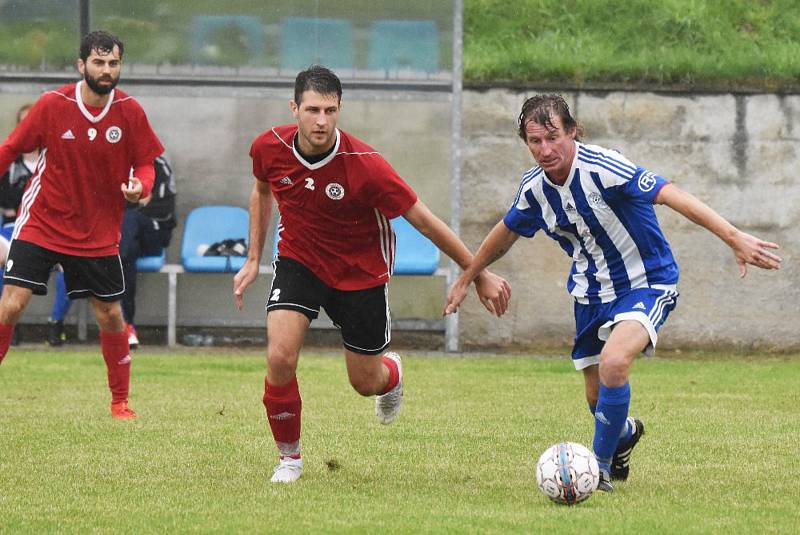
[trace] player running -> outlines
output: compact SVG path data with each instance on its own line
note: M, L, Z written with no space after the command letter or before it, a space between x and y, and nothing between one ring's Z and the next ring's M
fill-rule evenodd
M154 178L153 161L164 149L151 128L142 108L134 99L115 88L120 78L123 44L116 36L97 30L86 35L80 43L78 68L84 80L45 93L0 147L0 169L5 169L19 154L41 149L36 168L23 196L5 270L5 286L0 303L0 363L7 353L13 330L33 294L46 295L49 273L56 263L63 267L68 294L71 299L90 297L100 332L100 341L112 396L111 413L115 419L130 419L136 416L128 405L131 358L120 303L125 287L118 250L120 231L126 201L133 202L150 194Z
M263 403L280 458L271 482L293 482L300 477L303 466L301 455L301 401L296 374L299 352L311 321L317 317L321 306L341 331L350 385L362 396L376 395L376 415L382 424L391 424L400 410L403 394L403 375L400 355L386 351L391 340L387 285L394 266L395 238L389 220L401 215L463 268L473 259L469 251L446 224L435 216L378 152L355 137L336 128L341 106L342 86L337 76L325 67L314 66L298 74L290 107L298 124L272 127L255 139L250 151L256 181L250 197L250 247L246 264L234 278L234 298L241 310L244 291L257 277L274 195L281 217L279 255L274 264L274 276L267 298L267 370ZM505 308L509 295L506 281L486 271L475 275L477 291L483 300L483 287L489 283L497 293L491 306Z
M630 162L618 152L579 142L580 128L562 97L556 95L539 95L526 100L518 119L519 133L538 165L525 173L512 206L486 238L470 266L450 288L445 312L454 313L465 297L467 287L476 275L507 252L520 235L531 238L541 229L574 259L567 286L574 299L576 330L572 358L576 369L583 370L587 402L595 420L594 451L601 470L600 491L613 491L611 479L625 480L628 476L630 452L644 433L644 423L628 416L631 394L628 380L633 359L640 353L650 354L656 348L657 332L677 303L678 267L657 220L653 204L664 204L718 236L733 250L742 278L746 275L748 263L764 269L779 269L782 260L768 250L779 246L741 232L705 204L654 173ZM497 288L496 293L506 292L506 288Z

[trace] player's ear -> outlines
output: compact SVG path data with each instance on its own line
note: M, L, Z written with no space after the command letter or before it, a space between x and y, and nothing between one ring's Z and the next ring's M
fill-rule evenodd
M299 106L293 99L289 101L289 106L292 113L296 118L298 116Z
M575 140L577 136L577 126L572 126L567 132L568 137L572 139L573 140Z
M80 74L83 75L85 74L85 63L81 58L77 58L77 67Z

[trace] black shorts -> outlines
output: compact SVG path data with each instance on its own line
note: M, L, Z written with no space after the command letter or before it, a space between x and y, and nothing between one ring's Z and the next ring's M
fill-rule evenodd
M312 320L317 318L322 306L333 322L340 330L345 348L355 353L370 355L381 354L388 346L391 338L387 285L382 285L364 290L346 291L330 288L302 264L288 257L279 257L274 264L275 269L272 283L268 294L266 308L267 312L283 309L300 312Z
M74 299L83 298L92 295L99 300L111 302L120 300L125 290L124 278L119 255L95 257L84 257L59 253L22 240L12 240L6 264L4 278L5 284L29 288L35 295L47 295L47 282L54 266L60 263L64 272L65 284L69 298Z

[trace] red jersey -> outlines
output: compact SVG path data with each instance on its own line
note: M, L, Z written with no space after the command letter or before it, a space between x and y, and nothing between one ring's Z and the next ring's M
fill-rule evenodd
M120 186L128 180L132 168L150 164L164 149L149 125L143 109L133 98L118 90L113 91L103 109L86 106L80 98L80 81L45 93L0 147L0 169L5 169L16 154L28 152L40 147L41 155L34 173L29 182L20 206L14 237L34 243L50 250L77 256L105 256L117 254L125 202ZM143 197L149 194L152 184L143 181Z
M253 143L250 153L253 160L253 173L258 180L268 182L277 201L281 219L279 254L299 261L330 287L342 290L358 290L377 286L388 282L394 266L395 238L389 219L402 215L418 201L416 194L377 151L353 136L337 129L334 149L327 157L316 163L308 163L294 147L294 138L298 129L297 125L285 125L263 132Z

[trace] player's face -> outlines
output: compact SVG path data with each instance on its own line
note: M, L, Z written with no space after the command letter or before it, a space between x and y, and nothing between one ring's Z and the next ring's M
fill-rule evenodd
M290 106L294 116L297 120L299 129L298 134L299 147L302 152L309 155L320 154L330 149L335 141L335 131L341 105L340 100L336 94L320 94L310 89L302 93L301 103L291 101Z
M99 95L105 95L111 92L119 81L121 66L121 61L119 53L119 47L115 45L113 49L109 52L103 52L93 48L90 55L85 61L78 59L79 70L84 77L87 84L92 91Z
M575 154L575 144L576 128L574 127L566 132L559 116L551 116L552 128L547 127L530 120L526 124L526 143L531 153L538 164L547 174L550 179L560 184L566 182Z

